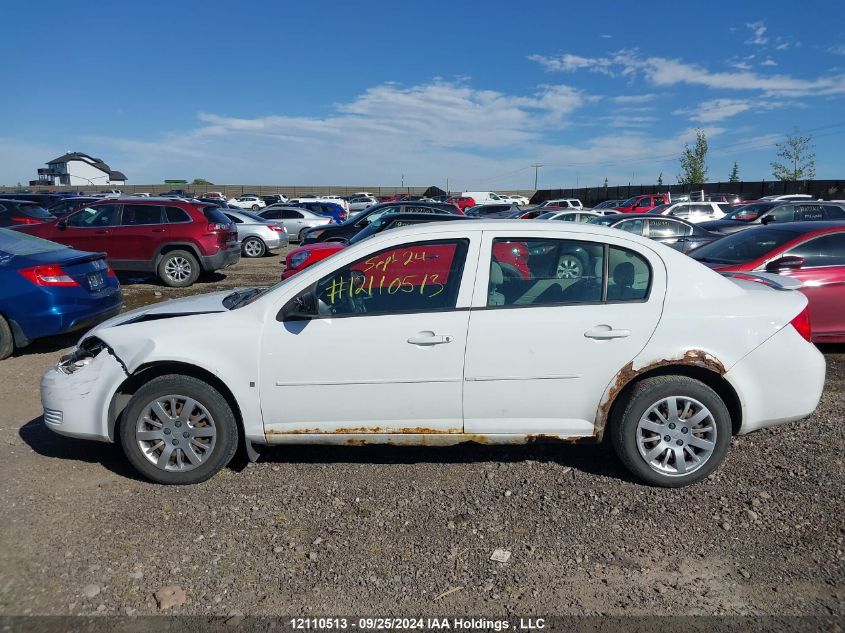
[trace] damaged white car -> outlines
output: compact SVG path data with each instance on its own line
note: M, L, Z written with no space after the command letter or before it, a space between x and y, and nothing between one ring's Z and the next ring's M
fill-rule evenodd
M119 315L85 335L77 348L44 375L41 387L45 425L61 435L120 443L128 460L147 478L166 484L197 484L226 466L242 441L252 458L258 444L359 444L370 443L442 445L468 442L516 444L537 441L610 441L626 466L643 481L660 486L681 486L706 478L724 459L732 435L807 417L820 400L825 372L824 358L809 341L806 298L775 276L723 277L674 250L635 235L596 225L480 221L471 223L431 223L388 231L352 246L269 289L249 289L166 302Z

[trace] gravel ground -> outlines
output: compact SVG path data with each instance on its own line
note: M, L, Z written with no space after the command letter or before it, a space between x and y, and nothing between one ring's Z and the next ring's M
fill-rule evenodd
M845 452L845 346L827 348L828 380L821 406L810 420L735 439L725 465L709 480L685 490L652 489L634 482L606 447L572 446L405 448L387 447L265 448L258 463L227 469L207 483L194 487L160 487L137 479L115 446L60 438L43 428L38 392L39 375L75 342L76 336L40 343L0 364L0 540L0 614L152 614L173 603L168 612L184 614L296 614L421 615L455 613L490 616L507 614L710 614L845 615ZM173 290L145 282L127 281L124 294L130 307L199 292L274 281L280 270L278 256L244 262L187 290ZM490 560L495 549L511 552L507 563Z

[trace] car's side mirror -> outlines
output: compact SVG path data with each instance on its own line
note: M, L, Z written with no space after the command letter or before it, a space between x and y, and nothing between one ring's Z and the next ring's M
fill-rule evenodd
M318 312L316 296L313 288L309 288L290 300L279 312L277 316L277 321L304 320L308 320L318 316Z
M67 220L65 219L60 219L56 224L56 228L59 230L65 230L67 227Z
M776 220L777 219L773 216L766 216L761 219L761 223L764 225L775 222Z
M771 272L775 273L781 270L792 269L799 269L803 266L805 261L804 258L797 256L783 256L768 263L765 268L767 272Z

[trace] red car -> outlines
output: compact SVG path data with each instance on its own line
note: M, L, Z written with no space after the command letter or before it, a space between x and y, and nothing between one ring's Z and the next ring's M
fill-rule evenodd
M62 218L35 225L29 225L15 228L23 232L86 251L105 252L109 263L114 270L143 272L155 274L169 287L186 287L192 285L202 272L210 272L228 267L240 260L241 248L235 225L214 205L175 199L150 197L104 199Z
M670 203L670 198L669 194L646 194L631 197L616 208L620 213L646 213L657 206Z
M735 233L692 251L689 256L720 272L754 272L775 273L802 282L801 290L809 299L809 317L813 342L845 342L845 222L817 221L771 224Z
M304 245L290 251L286 257L286 267L280 278L286 279L340 251L379 232L413 224L435 221L474 221L469 217L455 215L435 215L428 213L395 213L384 215L356 234L348 243L332 242L321 242ZM493 251L505 271L515 276L530 277L528 265L529 252L526 245L520 242L495 244ZM413 260L405 263L405 272L413 273Z
M475 200L471 197L457 196L452 196L447 198L445 202L454 205L462 212L466 209L471 207L476 206Z

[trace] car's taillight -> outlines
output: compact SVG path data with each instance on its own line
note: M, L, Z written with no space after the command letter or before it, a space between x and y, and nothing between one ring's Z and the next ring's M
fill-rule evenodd
M229 230L229 225L225 223L213 222L208 224L207 229L210 232L214 232L225 231Z
M116 275L113 269L109 266L107 268L107 274L109 277L116 278Z
M43 222L40 220L24 216L11 216L10 219L13 223L18 224L39 224Z
M271 225L267 225L267 228L277 232L286 232L286 230L284 226Z
M79 284L65 272L59 264L49 264L19 270L20 274L33 283L39 286L78 286Z
M805 307L790 323L803 338L809 342L811 342L812 334L811 326L809 318L809 312L808 307Z

